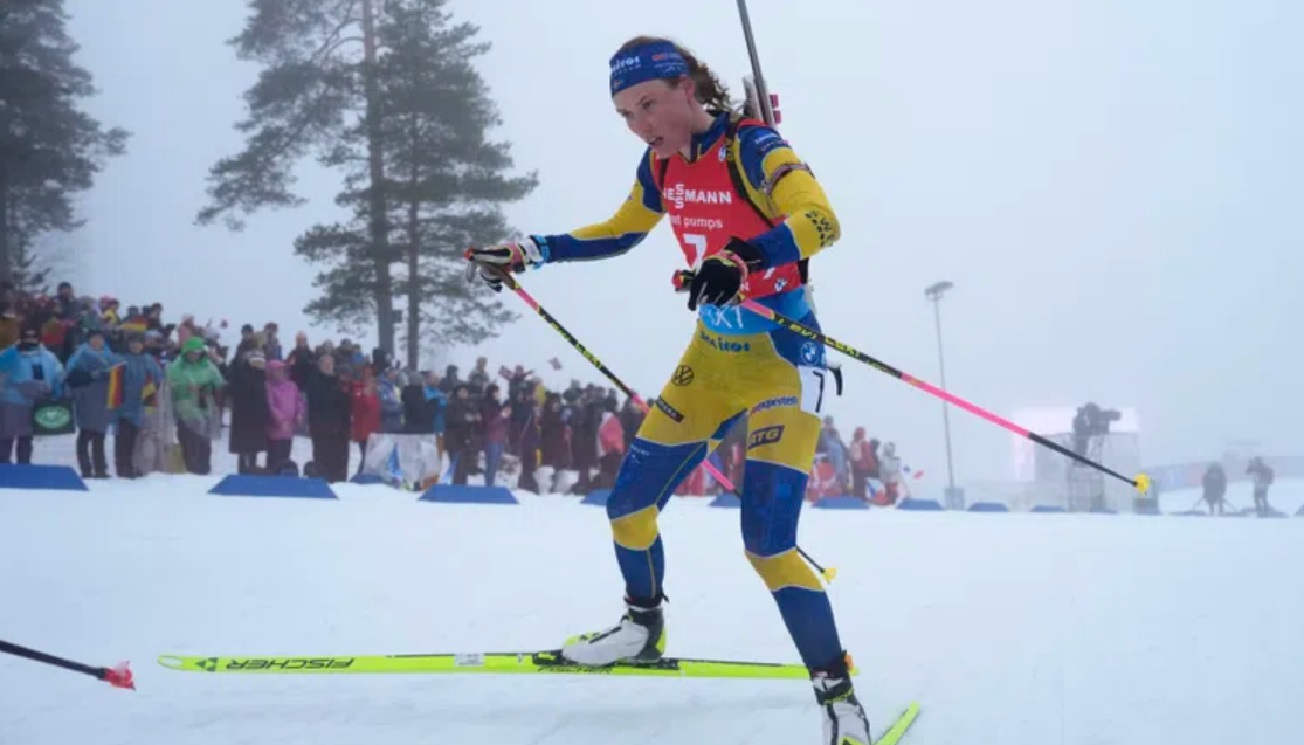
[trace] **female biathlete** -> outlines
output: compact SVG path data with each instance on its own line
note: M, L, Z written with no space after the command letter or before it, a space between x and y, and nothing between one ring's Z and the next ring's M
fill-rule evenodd
M839 224L816 178L772 127L732 111L726 92L713 73L673 41L641 36L623 44L610 61L610 91L617 112L647 147L628 198L609 220L563 234L542 235L472 250L467 254L488 286L501 290L501 271L517 272L549 263L616 257L639 244L666 214L691 268L687 304L699 316L694 336L630 446L607 504L618 562L625 581L626 614L614 628L569 639L562 653L577 664L602 665L626 659L654 660L665 652L666 632L662 613L664 554L656 519L677 487L740 417L746 417L748 433L741 505L741 527L746 556L770 590L789 633L811 675L816 699L824 711L824 744L870 745L869 722L855 694L830 602L818 577L796 552L797 525L819 432L827 369L824 348L736 305L743 296L817 329L806 285L808 259L840 237Z

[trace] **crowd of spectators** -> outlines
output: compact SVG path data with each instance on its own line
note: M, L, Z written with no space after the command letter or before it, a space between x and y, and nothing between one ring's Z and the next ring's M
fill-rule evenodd
M123 306L115 297L78 296L66 281L51 295L34 295L0 287L0 462L32 463L37 436L76 433L77 464L84 478L110 478L105 436L113 435L113 475L133 480L153 472L208 474L213 471L213 447L224 438L240 473L311 474L333 482L348 480L353 447L361 470L369 438L376 433L434 434L451 483L465 483L474 475L493 485L514 473L515 487L536 492L581 494L613 484L621 460L644 416L636 404L612 388L572 381L565 390L549 390L537 375L521 366L492 370L483 356L465 376L452 364L442 372L404 370L378 348L368 354L348 339L312 344L302 331L286 346L275 323L242 326L232 348L222 341L227 322L199 324L188 314L169 324L161 304ZM901 468L892 444L866 438L863 426L845 443L828 416L819 444L819 460L825 464L822 489L867 497L866 481L877 478L894 491ZM711 458L735 483L740 483L745 425L732 431ZM295 437L311 440L311 459L301 466L290 457ZM720 490L709 478L687 486L708 493Z

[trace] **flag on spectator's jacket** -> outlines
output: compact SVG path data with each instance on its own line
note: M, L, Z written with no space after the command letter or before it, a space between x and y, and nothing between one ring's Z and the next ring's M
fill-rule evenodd
M108 372L107 401L107 407L111 410L122 407L124 394L123 385L123 375L125 368L125 364L121 363L112 366Z
M107 405L110 410L119 408L123 405L125 396L124 379L125 363L118 363L110 368L108 372L108 383L106 395ZM158 388L152 373L147 372L145 381L142 391L142 401L146 407L155 405L155 400Z
M156 398L158 387L154 380L153 372L146 372L146 378L144 386L142 390L142 401L146 407L151 407L156 405Z

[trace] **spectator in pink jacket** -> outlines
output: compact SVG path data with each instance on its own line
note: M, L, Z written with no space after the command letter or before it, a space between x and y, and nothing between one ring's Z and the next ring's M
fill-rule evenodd
M598 488L613 489L625 449L625 433L621 418L613 411L614 406L607 405L601 415L602 419L598 429L599 472L598 481Z
M289 377L289 371L285 362L278 360L267 362L266 387L269 414L268 423L268 445L267 468L270 473L277 474L290 458L292 441L296 428L302 425L305 415L304 403L297 386Z

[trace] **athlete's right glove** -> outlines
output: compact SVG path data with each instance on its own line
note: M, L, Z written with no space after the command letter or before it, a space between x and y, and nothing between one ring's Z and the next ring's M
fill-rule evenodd
M689 294L688 309L695 312L700 304L723 306L739 302L748 276L751 271L760 269L763 257L759 249L743 240L735 237L720 251L705 258L690 279L687 288Z
M479 248L471 248L466 251L465 257L476 266L481 280L497 293L503 288L502 273L517 273L529 268L537 268L546 263L546 245L534 237L528 237L522 240L501 243Z

